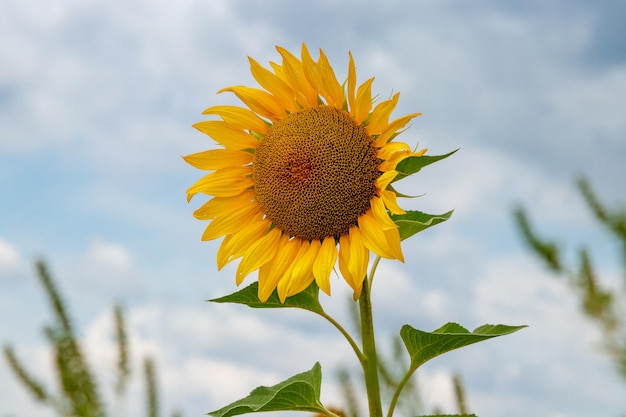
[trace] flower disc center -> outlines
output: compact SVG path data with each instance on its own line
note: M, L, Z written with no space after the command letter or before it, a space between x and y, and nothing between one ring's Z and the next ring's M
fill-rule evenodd
M372 139L361 125L357 125L347 112L331 107L322 106L300 110L275 123L261 140L253 159L253 179L257 201L269 220L286 234L306 240L323 239L328 236L338 237L349 232L350 227L357 224L359 216L369 209L371 200L376 191L375 183L381 172L377 169L380 163Z

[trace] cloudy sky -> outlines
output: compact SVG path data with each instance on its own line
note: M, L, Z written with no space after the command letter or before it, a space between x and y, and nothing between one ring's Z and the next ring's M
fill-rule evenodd
M208 304L204 300L234 292L233 266L217 273L214 258L218 242L199 242L204 225L190 216L200 200L187 205L184 190L201 175L179 157L211 147L210 140L190 127L206 107L237 101L216 91L227 85L251 85L247 55L263 63L278 59L274 44L297 52L304 41L312 51L324 48L340 79L347 75L347 51L354 54L360 81L376 75L373 91L382 96L402 92L396 115L424 112L401 137L437 155L460 147L460 152L399 185L402 192L426 196L406 202L405 207L436 213L456 209L453 219L405 243L406 264L383 262L374 286L375 312L382 350L404 322L428 331L452 320L472 329L484 323L529 324L528 329L438 358L417 373L424 400L452 413L450 375L458 371L466 382L470 409L482 417L546 416L550 417L615 416L626 411L624 387L601 352L599 333L581 317L571 291L528 255L515 230L510 211L515 203L526 204L539 228L566 243L571 255L583 241L593 245L601 276L612 286L621 280L616 247L595 226L574 188L576 175L586 175L600 196L614 205L626 204L623 188L626 181L626 47L626 6L620 1L601 2L393 1L151 1L22 0L0 2L0 343L12 343L31 370L50 382L50 356L40 331L50 312L34 275L33 260L45 257L61 288L106 397L111 397L113 356L111 306L116 301L126 306L136 375L143 355L157 359L163 410L181 409L187 417L201 415L246 395L255 385L272 385L321 361L326 377L321 396L331 405L339 402L334 372L341 365L358 366L340 335L321 319L296 311L255 311L239 306ZM0 416L53 415L33 403L0 360ZM325 306L348 324L348 291L340 279L333 280L333 298L323 297ZM130 415L142 406L134 394L122 408ZM131 388L140 396L141 383Z

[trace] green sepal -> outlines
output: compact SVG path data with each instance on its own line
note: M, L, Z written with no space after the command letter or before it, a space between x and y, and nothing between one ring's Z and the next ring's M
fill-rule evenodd
M303 291L287 298L284 303L281 303L276 289L275 289L266 302L262 302L258 297L258 281L243 289L229 295L209 300L208 301L219 303L229 303L242 304L252 308L298 308L310 311L319 314L325 313L319 301L319 288L314 280L312 284Z
M448 323L440 328L430 333L415 329L408 325L404 325L401 329L400 334L410 356L411 362L411 370L413 371L429 360L444 353L469 345L492 338L513 333L527 326L487 325L480 326L471 332L458 324L454 323Z
M321 365L317 362L311 370L296 375L276 385L270 387L260 386L255 389L246 397L230 404L218 410L207 413L216 417L225 417L257 412L278 411L303 411L331 415L320 402L321 380Z
M409 156L398 163L395 169L399 174L392 180L392 183L399 180L416 173L426 166L446 158L458 151L458 149L443 155L433 155Z
M395 224L399 226L399 231L401 240L405 240L413 235L426 229L449 219L454 211L452 210L444 214L436 215L429 214L418 211L408 211L404 214L396 215L390 215Z
M426 194L422 194L414 196L410 195L404 194L398 191L397 191L391 184L387 186L387 190L391 191L395 193L397 197L406 198L415 198L422 197Z

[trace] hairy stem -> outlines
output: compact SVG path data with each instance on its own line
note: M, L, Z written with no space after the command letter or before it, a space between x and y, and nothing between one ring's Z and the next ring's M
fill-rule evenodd
M359 305L361 320L362 346L363 350L363 360L362 362L368 399L370 417L382 417L382 410L377 358L375 342L373 320L370 293L370 287L371 277L370 280L365 279L362 292L359 301Z

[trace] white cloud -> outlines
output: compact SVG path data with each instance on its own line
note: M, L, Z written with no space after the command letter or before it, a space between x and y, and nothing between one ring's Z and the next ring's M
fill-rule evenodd
M433 407L439 407L446 413L458 412L458 410L452 408L455 403L452 381L452 374L441 369L429 371L419 372L417 378L419 388L427 410L432 410Z
M580 198L570 183L563 183L561 179L551 177L548 172L532 169L522 161L507 153L482 146L468 149L461 149L455 154L410 178L398 184L400 191L415 190L419 193L425 192L425 196L407 202L413 206L426 206L430 212L443 212L453 208L456 210L452 218L455 222L460 216L465 221L475 218L482 223L487 219L501 219L503 215L508 216L513 203L519 202L541 215L547 221L564 223L584 223L588 216L580 202Z
M135 377L134 389L141 385L142 359L148 355L155 360L157 375L163 396L171 407L178 405L201 412L220 407L231 401L242 398L258 385L273 385L295 374L310 369L315 361L321 361L325 371L324 397L338 403L340 397L333 393L333 373L339 364L358 363L338 334L331 332L320 333L290 328L281 320L267 320L259 313L263 310L251 310L241 306L215 306L211 309L186 307L174 305L153 304L131 308L126 314L130 351ZM113 339L112 313L106 310L90 323L85 334L85 349L91 363L95 365L98 375L107 383L106 387L112 386L117 349Z
M552 392L554 410L568 410L573 413L576 407L569 407L560 398L578 391L580 375L584 375L588 387L605 386L603 390L587 389L576 394L580 404L607 404L607 398L619 397L619 385L607 383L606 370L609 366L608 359L602 355L599 349L601 337L598 329L582 318L575 298L566 283L540 269L531 259L515 256L490 262L486 265L482 277L475 283L472 298L474 317L477 323L528 324L528 328L517 333L494 341L492 346L470 351L472 360L465 363L465 369L471 373L482 373L491 368L502 387L511 387L511 395L515 387L532 380L538 392ZM498 370L493 367L494 360L503 363ZM523 398L518 398L516 402L523 403ZM479 394L479 398L483 398L485 394Z
M268 370L263 370L253 367L242 365L235 360L231 361L217 360L205 357L194 356L184 360L181 367L170 369L165 378L165 385L169 388L168 392L173 392L179 395L203 395L206 399L206 407L214 407L219 408L231 402L242 398L259 385L271 386L281 382L281 376Z
M385 321L394 316L395 328L389 329L394 334L399 331L399 326L405 322L413 320L418 313L421 321L425 319L444 323L452 308L450 296L438 288L428 288L421 279L420 271L411 272L397 263L383 260L379 265L374 282L373 297L374 308L376 312L380 311ZM424 253L420 253L420 257L429 257Z
M81 4L56 3L50 19L44 22L28 1L9 8L5 15L11 16L4 29L7 37L13 39L3 53L10 65L4 66L5 77L12 81L6 97L11 106L7 106L6 130L0 145L14 153L35 152L44 149L73 149L65 158L75 159L70 164L75 166L86 161L95 167L107 167L114 173L121 169L136 170L146 164L154 169L155 161L180 152L180 139L194 136L190 124L210 102L220 85L220 75L233 74L224 56L229 50L225 43L204 42L224 31L223 25L244 30L245 25L237 24L229 3L213 2L209 4L190 1L173 8L137 2L114 4L98 2L85 9ZM262 31L256 30L255 42L262 42ZM24 125L30 126L31 134L23 135ZM182 121L175 116L182 113L189 118ZM241 54L239 63L245 62L245 55Z
M592 154L596 152L598 147L609 146L620 149L624 143L624 132L626 132L626 123L620 111L620 104L626 94L626 69L621 67L597 74L590 74L582 77L578 74L569 74L572 79L564 80L557 84L547 97L555 108L559 109L559 114L564 126L574 121L568 132L569 139L578 147L581 154ZM574 82L578 87L574 89L570 87Z
M568 315L567 311L573 307L573 302L568 296L567 288L554 277L544 270L530 257L515 255L491 261L483 265L483 273L474 286L476 306L476 316L485 319L498 315L502 315L501 320L512 322L529 319L534 322L544 320L546 316L558 320L554 314L558 313L561 319ZM558 311L553 311L556 304L562 308Z
M21 262L21 257L19 252L16 246L12 244L8 241L0 237L0 275L2 275L13 272L20 266Z
M95 268L102 268L122 271L126 271L132 266L132 259L130 253L123 245L106 242L97 238L91 241L85 255L85 261Z

